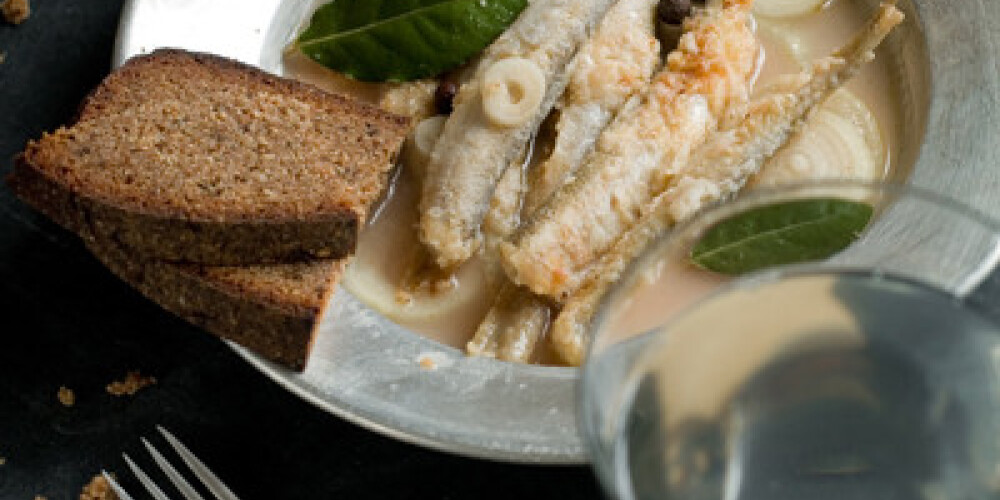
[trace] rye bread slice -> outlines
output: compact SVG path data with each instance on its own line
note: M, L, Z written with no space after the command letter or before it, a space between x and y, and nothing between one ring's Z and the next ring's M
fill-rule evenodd
M82 106L77 122L33 141L15 161L15 178L41 177L45 182L69 194L71 208L92 233L109 237L126 250L152 259L214 265L237 265L299 261L314 258L338 258L351 254L370 206L379 197L408 128L408 119L219 57L176 50L161 50L133 59L105 79ZM24 183L12 182L14 190L31 204L33 198L20 191ZM36 205L44 213L57 207Z
M139 257L106 240L85 238L88 247L100 261L121 279L166 310L211 333L235 342L272 361L297 371L304 370L319 325L330 298L345 267L347 259L255 266L229 267L212 267L193 264L176 264Z
M268 359L296 370L304 369L318 324L348 259L322 260L296 263L233 267L209 266L166 262L140 255L126 249L113 239L113 234L93 232L84 212L77 208L76 196L33 169L20 167L7 180L28 203L38 208L57 223L78 234L93 253L115 274L165 309L210 332L238 343Z

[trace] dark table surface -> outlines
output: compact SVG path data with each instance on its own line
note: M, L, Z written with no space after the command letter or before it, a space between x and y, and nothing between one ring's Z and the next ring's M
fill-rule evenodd
M0 458L0 499L31 499L38 493L52 500L76 498L82 486L102 468L119 473L126 487L140 491L120 456L124 450L149 470L155 468L139 441L144 435L163 445L153 429L161 423L182 439L244 498L439 499L492 498L600 498L599 490L589 470L582 467L533 467L485 462L437 453L394 441L344 422L293 396L250 367L216 339L167 314L117 280L86 252L77 240L19 202L5 187L0 187ZM34 15L21 26L0 25L0 50L7 55L0 67L0 176L10 170L10 160L28 141L70 119L82 97L108 73L121 2L113 0L34 0ZM113 397L105 392L105 385L135 369L158 378L158 384L131 397ZM63 407L55 397L60 386L71 388L77 396L74 407Z

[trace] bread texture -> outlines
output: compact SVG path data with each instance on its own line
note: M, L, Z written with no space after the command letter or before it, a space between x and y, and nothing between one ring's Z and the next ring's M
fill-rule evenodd
M216 56L168 50L134 59L103 82L84 102L76 122L34 142L15 161L7 183L20 198L80 237L99 260L118 276L163 308L208 331L239 344L272 361L296 370L304 369L322 316L355 246L358 232L387 184L390 167L406 133L407 120ZM254 103L270 103L268 109L255 108ZM212 190L198 183L214 182Z
M352 254L370 206L381 194L408 127L408 119L219 57L168 49L135 58L110 75L83 103L77 122L33 141L15 161L15 176L41 178L34 186L47 184L71 198L68 203L95 235L109 237L124 249L156 260L213 265L238 265L295 262L317 258L336 259ZM36 206L44 213L63 206ZM11 183L18 195L24 184Z
M272 361L298 371L305 368L320 321L347 261L343 259L260 266L214 267L190 264L177 264L144 258L128 252L111 242L97 238L84 238L88 247L112 272L165 309L195 325L219 336L237 343Z

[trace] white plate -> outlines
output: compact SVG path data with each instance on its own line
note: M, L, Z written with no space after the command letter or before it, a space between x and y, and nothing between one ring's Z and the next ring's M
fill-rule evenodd
M517 462L580 463L586 460L575 422L575 370L508 364L490 360L465 358L460 351L444 347L399 327L355 300L348 292L339 291L324 322L306 372L299 374L278 367L237 346L232 347L246 360L280 384L323 409L368 428L399 439L458 454ZM993 0L966 0L957 5L950 0L902 1L910 20L888 40L895 80L909 82L900 86L905 118L904 147L897 164L912 165L912 183L942 191L988 212L1000 209L1000 181L997 98L1000 94L996 53L1000 34L988 24L1000 17L1000 3ZM228 56L276 73L282 73L281 51L314 5L314 0L129 0L124 7L114 59L117 66L131 56L163 47L176 47ZM421 368L420 359L428 356L439 365L432 371ZM920 143L926 129L928 141ZM934 20L925 26L919 19Z

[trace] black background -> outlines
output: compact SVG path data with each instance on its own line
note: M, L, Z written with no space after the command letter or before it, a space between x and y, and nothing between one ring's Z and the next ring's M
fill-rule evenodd
M158 309L109 274L68 234L18 202L5 187L0 187L0 456L7 460L0 468L0 499L31 499L38 493L52 500L76 498L82 486L103 468L116 472L129 490L140 491L119 455L126 451L149 471L155 468L139 441L142 435L163 446L153 427L162 423L195 450L242 498L435 499L498 498L600 498L592 473L583 467L531 467L492 463L441 454L392 441L335 418L294 397L245 364L221 342ZM109 0L35 0L33 17L19 27L0 25L0 51L6 52L6 61L0 65L0 175L10 170L10 160L29 140L71 118L83 96L108 72L121 2ZM160 383L130 398L114 398L104 391L105 384L135 369L156 376ZM55 398L61 384L76 391L76 406L65 409Z

